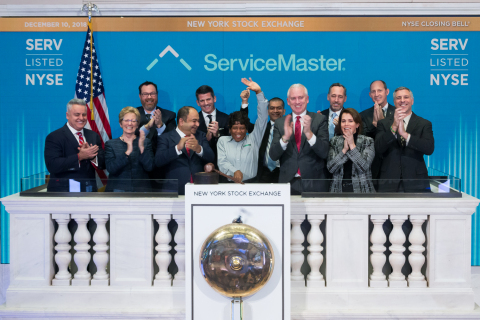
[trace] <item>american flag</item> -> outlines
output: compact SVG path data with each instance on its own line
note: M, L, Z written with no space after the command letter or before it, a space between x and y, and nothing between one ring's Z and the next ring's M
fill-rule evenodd
M93 36L90 23L89 23L85 42L77 75L75 90L75 98L83 99L87 104L90 110L93 110L93 118L91 111L88 117L88 121L86 128L94 131L100 135L103 147L106 141L112 139L104 87L94 43ZM98 176L105 185L107 176L106 171L97 170Z

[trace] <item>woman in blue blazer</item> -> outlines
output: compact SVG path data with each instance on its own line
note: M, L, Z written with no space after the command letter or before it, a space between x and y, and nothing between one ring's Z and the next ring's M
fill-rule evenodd
M107 141L105 145L105 158L106 166L109 176L106 188L106 192L147 192L151 191L151 184L149 180L148 172L153 170L154 166L154 160L153 151L150 140L145 137L145 133L140 129L138 138L135 134L140 120L139 110L130 106L122 109L119 115L119 120L120 126L123 130L123 134L118 138Z
M327 164L327 168L333 175L333 179L329 192L376 193L372 182L371 165L375 155L374 142L372 138L359 134L362 130L362 120L360 114L354 109L348 108L342 110L337 124L335 128L335 135L330 141L330 146Z

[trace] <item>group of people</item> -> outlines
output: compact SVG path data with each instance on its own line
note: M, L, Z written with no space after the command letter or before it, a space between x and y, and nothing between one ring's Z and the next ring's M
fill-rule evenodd
M340 82L330 85L327 98L331 106L326 110L314 112L307 111L309 100L307 88L301 84L293 84L287 91L287 102L293 113L286 115L284 100L277 97L267 100L259 84L243 77L242 82L247 87L241 93L242 105L240 110L228 115L215 108L216 99L213 89L205 84L196 90L196 102L201 112L190 106L181 107L176 114L158 106L158 92L156 84L146 81L139 86L139 96L142 107L124 107L119 114L119 124L123 131L120 137L106 142L103 149L99 135L85 128L89 111L83 100L73 99L67 104L67 124L47 136L45 144L45 162L50 175L47 191L68 191L70 180L80 182L81 191L96 191L95 170L106 168L109 173L106 191L120 192L176 191L184 195L186 183L193 182L194 174L203 170L205 164L214 163L220 171L232 178L223 182L290 183L292 194L300 194L304 191L370 193L377 192L429 192L428 172L423 156L434 153L434 140L431 122L412 113L413 92L405 87L399 87L393 93L394 106L388 103L389 90L383 80L371 82L369 94L374 106L360 113L354 109L343 107L347 99L347 90ZM257 118L254 125L250 123L248 115L248 101L252 90L257 98Z

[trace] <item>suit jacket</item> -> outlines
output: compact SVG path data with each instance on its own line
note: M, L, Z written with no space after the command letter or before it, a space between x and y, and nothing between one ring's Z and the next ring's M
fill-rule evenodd
M217 146L218 138L224 136L230 136L228 121L229 123L229 115L220 111L216 108L216 120L219 126L219 137L217 138L213 136L210 141L208 141L211 149L213 150L215 159L212 161L215 165L218 169L217 160ZM207 132L207 127L206 125L203 111L199 111L199 126L197 130L202 132L206 134Z
M330 141L330 146L327 164L327 168L333 175L333 181L330 187L330 192L342 192L342 182L344 175L344 165L348 160L352 160L352 181L354 193L376 193L372 182L372 176L370 167L375 155L374 142L372 138L362 135L358 135L356 143L356 147L352 150L348 150L345 154L342 152L344 145L344 136L336 135Z
M56 192L69 192L69 179L73 179L80 182L82 192L89 191L97 191L97 187L95 177L95 169L90 160L82 160L79 165L78 154L79 143L66 124L63 127L50 133L46 138L45 143L44 156L47 169L50 173L50 179L47 187L47 191ZM84 128L84 139L90 144L96 144L99 148L97 158L98 168L103 170L105 167L105 157L100 136L92 130Z
M204 165L214 160L214 154L208 143L205 133L197 130L195 137L203 149L203 156L201 157L196 153L190 150L190 157L184 147L182 150L182 155L177 155L176 146L179 142L181 138L177 131L174 130L160 136L158 140L157 153L155 156L155 165L165 172L165 179L174 179L178 180L178 193L182 195L185 193L185 184L190 182L190 178L194 176L195 173L204 171L203 169ZM164 189L172 191L172 186L177 184L175 181Z
M363 125L363 132L362 134L375 139L377 131L377 127L372 124L373 119L374 107L371 107L361 112L360 115L362 119ZM382 162L382 156L378 154L375 154L375 158L373 159L372 166L372 175L373 179L379 179L380 170ZM384 118L389 118L394 116L395 109L395 105L388 104L386 117Z
M176 115L174 112L158 107L155 108L160 110L162 115L162 121L166 126L165 130L162 134L175 130L176 126ZM151 182L153 189L158 189L159 187L157 183L153 180L164 179L164 172L158 168L155 167L153 170L148 173L152 183ZM150 130L146 138L150 139L152 147L153 153L155 156L158 142L158 136L155 125ZM148 122L144 108L141 106L137 108L140 114L140 120L139 129ZM137 134L138 137L138 131Z
M272 160L280 160L280 166L279 183L287 183L292 180L299 169L303 179L324 179L324 168L325 160L328 155L329 146L328 139L328 128L327 119L324 115L310 112L306 113L312 118L311 129L313 133L316 137L316 141L314 145L310 146L303 131L301 137L300 152L297 148L294 133L292 134L285 150L281 147L280 140L284 133L285 116L276 120L274 127L274 134L269 153ZM319 191L327 191L326 185L324 190L316 190Z
M376 127L372 124L373 120L374 108L372 105L372 107L365 110L360 113L361 119L362 117L363 126L363 130L362 134L371 138L375 139L375 138L377 131L377 127ZM387 113L385 117L386 118L393 117L395 110L395 106L388 103L387 109Z
M141 154L138 146L138 136L132 143L133 149L130 155L126 157L127 144L118 138L105 142L105 154L106 166L109 173L109 177L106 189L107 192L151 192L151 187L148 172L153 170L154 166L154 159L153 152L150 140L146 137L144 144L144 152Z
M399 179L403 179L403 184L405 192L428 192L430 188L427 168L424 159L424 155L431 155L434 150L434 138L431 122L412 113L406 132L411 134L408 146L402 146L399 140L399 134L396 138L390 130L393 121L393 117L383 119L378 122L377 127L377 132L375 140L375 151L383 157L380 173L379 191L386 192L396 192L399 184ZM397 179L392 181L383 181L383 179Z

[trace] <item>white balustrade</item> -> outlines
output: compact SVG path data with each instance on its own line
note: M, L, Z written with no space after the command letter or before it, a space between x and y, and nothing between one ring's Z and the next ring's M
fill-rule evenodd
M391 253L389 257L389 261L392 268L392 273L388 276L389 286L398 288L407 286L407 283L405 277L402 273L402 268L405 263L405 258L404 253L405 249L404 244L406 241L406 237L402 228L403 223L407 220L408 216L401 215L393 216L391 215L390 217L393 227L389 237L389 240L391 244L390 249Z
M291 256L291 301L293 318L301 319L303 314L312 318L325 316L325 310L359 310L423 312L427 310L459 310L467 312L475 307L470 275L471 215L479 204L479 200L464 194L460 199L370 198L308 198L292 197L292 208L290 248ZM42 310L59 307L71 310L94 308L109 310L146 310L141 318L151 314L181 318L185 316L185 223L183 198L90 198L88 202L80 198L37 198L14 195L2 199L10 218L11 247L10 286L7 292L7 308L26 308ZM177 222L175 262L179 269L173 281L167 268L172 260L170 242L172 237L167 227L171 217ZM309 243L307 261L311 269L306 283L300 269L305 261L303 252L305 237L300 226L307 214L312 227L307 237ZM408 218L412 224L408 260L413 270L407 280L401 269L405 264L406 236L401 227ZM386 236L382 227L388 217L393 225L389 238L391 254L388 258L393 271L384 274ZM95 213L90 215L97 225L93 238L93 258L89 252L90 234L86 227L90 217L85 212ZM70 272L72 236L75 242L73 259L79 270L72 276ZM79 225L73 236L67 227L71 218ZM92 259L97 269L92 279L87 267ZM153 235L153 219L159 223L159 231ZM369 218L374 226L372 232L368 233ZM319 227L324 220L326 228L323 233ZM153 273L155 262L159 268L158 274ZM110 220L110 233L105 227ZM369 259L373 269L369 275ZM53 220L59 225L55 232ZM280 286L282 281L271 278ZM54 275L55 263L59 271ZM283 262L276 257L275 264ZM153 254L155 244L158 255ZM63 287L71 285L82 288ZM421 271L426 266L425 276ZM99 285L105 288L92 288Z
M57 286L68 286L71 284L71 280L72 276L68 268L71 261L71 255L70 251L71 247L70 242L72 237L68 228L68 224L70 221L70 214L53 214L52 217L58 224L58 229L55 235L54 239L57 244L54 249L58 252L55 255L55 261L59 269L55 277L52 281L52 285Z
M178 272L177 272L173 281L173 286L178 287L185 287L185 216L179 215L173 215L173 220L174 218L178 225L174 240L176 243L175 249L176 251L175 258L175 262L178 268Z
M325 215L308 215L307 218L311 225L310 231L307 237L307 240L309 244L308 249L309 253L307 257L307 260L310 266L311 270L307 277L307 287L325 287L325 281L323 276L320 271L320 268L322 264L324 259L322 254L323 248L321 244L323 243L324 239L323 235L320 229L320 225L325 218Z
M72 281L72 285L77 286L86 286L90 285L91 275L88 271L87 268L91 258L90 250L90 246L89 242L91 238L89 231L87 228L87 224L90 218L88 214L72 214L72 218L76 221L78 226L76 231L74 235L74 240L76 244L74 248L76 251L74 255L74 260L77 267L77 272L76 272Z
M303 275L301 272L301 267L304 261L303 248L304 250L303 244L305 237L302 231L300 226L304 219L300 219L296 215L291 221L292 225L291 236L291 275L292 287L298 286L305 287L305 280Z
M171 255L169 252L171 249L170 243L172 238L170 233L168 229L168 224L171 220L170 216L162 215L155 215L154 218L158 222L159 226L159 230L155 236L155 241L157 242L157 246L155 248L158 252L155 256L155 260L159 268L159 272L155 276L154 282L155 286L171 286L171 276L168 271L168 267L172 259Z
M412 271L410 275L408 275L408 283L409 287L427 287L427 282L424 275L421 273L421 269L425 262L425 256L422 254L425 250L424 244L426 239L422 229L423 224L427 218L427 216L410 216L410 220L413 227L411 232L409 236L409 241L411 245L409 249L411 253L408 258L408 260L412 268Z
M370 287L387 287L388 283L386 277L383 273L382 269L385 264L386 260L385 252L386 248L384 245L386 241L386 236L383 227L384 222L387 220L388 216L384 215L378 215L373 217L372 215L371 220L374 226L374 227L370 236L370 240L372 244L370 248L372 252L370 256L370 260L373 268L373 272L370 276Z
M93 247L94 252L93 259L97 270L93 277L90 285L101 286L108 286L109 282L109 275L107 272L107 266L109 259L108 249L109 249L108 243L109 239L109 235L106 228L106 224L108 220L108 215L97 215L92 214L91 217L95 222L97 226L95 232L93 236L93 240L95 244Z

